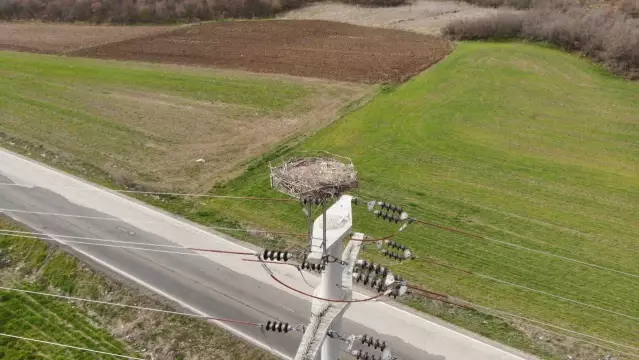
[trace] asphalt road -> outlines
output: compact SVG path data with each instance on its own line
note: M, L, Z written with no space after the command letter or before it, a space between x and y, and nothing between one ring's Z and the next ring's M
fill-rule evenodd
M42 233L153 244L242 251L250 246L216 234L204 228L141 203L6 151L0 149L0 211L22 223ZM67 244L69 250L94 266L164 297L182 308L203 315L244 320L262 323L274 319L295 325L307 323L310 309L310 300L273 282L259 264L241 261L242 257L207 253L184 255L81 244ZM385 302L354 303L345 315L344 328L346 333L369 334L386 340L400 359L427 360L517 360L534 358L433 319L404 310ZM217 323L230 331L285 358L294 356L302 334L263 333L256 327ZM293 267L273 266L277 276L298 289L313 292ZM314 286L319 282L316 276L306 275L306 280ZM105 243L87 239L88 243ZM363 294L355 294L355 298L364 298ZM6 184L17 184L30 186L12 186ZM55 238L62 242L67 238Z

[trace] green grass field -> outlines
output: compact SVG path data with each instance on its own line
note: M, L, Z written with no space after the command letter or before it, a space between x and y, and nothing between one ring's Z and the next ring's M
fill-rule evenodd
M462 43L454 53L430 70L395 89L390 89L286 154L290 155L300 150L325 150L352 158L361 178L360 195L404 206L415 217L471 231L494 240L476 239L415 224L395 240L408 244L421 259L392 267L413 282L486 306L493 307L636 348L639 344L639 185L639 84L619 80L581 59L546 47L521 44ZM270 229L303 231L304 220L298 206L252 202L210 202L185 212L200 222L213 217L247 221ZM227 193L274 196L268 181L267 157L253 164L252 170L221 188ZM364 211L358 211L354 229L377 237L393 232L394 228L377 220ZM594 267L498 243L494 239L615 270ZM429 263L428 257L481 274L473 276ZM630 349L589 338L593 342L623 350ZM486 278L491 277L518 285L510 285Z
M208 188L216 181L238 172L244 162L275 145L329 124L344 106L368 93L369 86L278 76L255 76L240 72L178 66L120 62L9 52L0 52L0 132L19 147L24 143L44 146L53 153L37 152L37 156L55 156L61 162L69 162L70 157L91 164L96 169L82 169L88 174L104 174L125 185L140 183L158 188L180 188L190 190ZM197 159L205 159L206 163L196 163Z

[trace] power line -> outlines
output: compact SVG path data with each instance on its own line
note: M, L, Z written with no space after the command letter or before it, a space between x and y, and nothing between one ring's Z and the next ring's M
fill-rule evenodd
M198 193L186 193L162 192L131 190L109 189L109 191L121 193L127 193L147 195L168 196L197 197L213 198L222 199L245 200L265 201L286 202L296 202L299 200L292 198L273 198L263 197L247 196L225 195L204 194ZM26 188L41 187L36 185L11 183L0 183L0 187L24 187ZM83 189L82 187L74 186L48 186L42 188L49 189L62 189L66 188L79 189ZM88 188L85 190L94 190Z
M190 249L179 245L174 245L158 244L139 242L128 241L109 239L96 238L90 237L85 237L65 235L55 234L50 234L34 232L0 229L0 235L19 237L28 238L38 239L47 238L77 239L82 240L89 240L97 242L105 242L126 244L159 247L165 248L186 249ZM70 241L64 240L66 242Z
M201 254L157 249L136 247L120 245L104 244L92 242L69 240L58 240L63 243L67 243L87 245L96 246L127 249L174 254L192 256L202 256ZM114 242L121 243L145 246L157 246L181 248L185 250L189 250L203 252L208 252L224 254L239 255L256 255L258 253L229 251L225 250L192 248L187 248L178 246L164 245L156 245L147 243L112 240L94 239L96 241ZM43 234L39 235L28 235L9 233L5 233L0 229L0 235L35 239L48 240L56 235L47 235Z
M601 338L583 333L568 329L555 325L537 320L528 318L523 316L488 307L469 302L465 300L461 299L456 299L464 303L466 303L474 307L483 309L495 312L526 321L536 323L545 326L551 327L574 334L590 338L599 341L611 344L617 346L633 350L639 351L639 348L634 347ZM585 340L577 338L571 337L580 341L586 342ZM554 333L569 337L571 336L555 332ZM598 346L604 348L602 345L590 343L590 344ZM632 354L632 356L639 357L639 354ZM554 332L545 328L544 330Z
M412 286L408 287L428 294L425 297L452 305L478 311L478 309L483 309L490 315L501 318L505 320L513 320L509 317L520 319L527 322L536 323L545 326L550 327L574 334L628 349L639 351L639 348L634 347L583 333L568 329L555 325L526 317L481 305L465 300L447 295ZM622 354L639 358L639 354L625 353L617 349L595 343L579 338L547 329L536 325L528 324L544 331L563 336L608 350L616 351ZM434 296L429 294L436 294ZM505 316L499 314L505 314Z
M547 291L562 294L578 294L582 296L590 291L594 289L583 284L565 279L560 275L566 268L563 266L557 269L544 267L543 271L534 264L519 261L514 264L508 263L513 259L498 252L481 249L487 251L490 257L483 256L477 251L471 251L448 246L437 241L433 246L440 247L452 252L473 263L479 264L494 265L496 262L506 267L495 276L510 274L514 277L507 277L505 280L516 281L512 279L526 277L524 280L528 286L542 288ZM634 309L635 299L621 299L617 293L608 291L596 291L592 294L585 301L596 301L607 305L622 300L628 304L629 309ZM545 274L549 279L550 283L539 280L538 275ZM601 315L590 314L593 318ZM442 267L449 265L439 263ZM424 240L430 238L422 237ZM531 275L527 278L525 274ZM432 261L437 260L431 257ZM519 272L524 270L524 274ZM633 285L632 282L627 285Z
M88 352L111 356L121 358L136 360L143 360L145 359L130 356L117 354L96 350L80 347L53 342L41 340L19 336L2 333L0 333L0 336L12 338L21 340L26 341L34 342L71 349Z
M478 239L481 239L497 243L515 248L553 257L572 262L582 265L612 272L635 278L639 278L638 274L631 273L595 264L572 258L560 255L545 251L530 248L520 245L475 234L451 227L441 225L421 220L415 219L415 222L437 228L471 237Z
M261 326L262 324L253 322L207 316L181 312L172 311L126 304L109 302L83 298L47 293L35 291L13 288L4 287L0 286L0 290L17 292L34 295L50 297L69 300L113 306L124 308L129 308L146 311L162 313L174 315L179 315L229 323L244 325Z
M153 221L144 221L132 219L133 220L127 220L111 217L104 217L81 215L44 212L25 210L0 208L0 212L21 213L40 215L65 217L89 219L90 220L115 221L131 223L138 223L153 224L158 223ZM292 232L250 229L213 226L208 226L204 225L206 228L215 230L228 231L237 231L251 233L258 233L282 235L288 235L307 238L308 234Z
M263 261L260 259L259 261L261 262L264 269L272 279L281 285L290 290L302 295L315 299L329 302L340 303L358 303L362 302L371 301L386 295L385 291L381 293L371 297L363 299L355 300L330 299L321 297L302 291L291 286L278 279Z
M497 282L547 296L586 307L602 311L624 317L632 320L639 321L639 317L630 315L617 311L586 303L551 293L515 283L500 279L484 274L471 271L466 269L460 268L440 262L432 258L426 258L426 261L435 265L448 268L471 275Z

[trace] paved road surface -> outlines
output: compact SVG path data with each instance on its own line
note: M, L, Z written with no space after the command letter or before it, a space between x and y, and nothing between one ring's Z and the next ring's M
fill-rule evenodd
M230 250L246 250L246 245L228 240L201 227L107 190L0 149L0 183L28 184L33 186L25 187L0 185L0 211L42 233L200 248L212 248ZM310 310L309 300L274 283L258 264L241 261L241 257L206 253L184 255L77 244L67 244L74 253L101 269L128 279L178 304L182 307L201 314L259 322L275 319L293 324L305 324ZM531 357L463 332L438 320L418 316L384 302L367 302L352 305L345 316L344 331L351 333L367 333L386 340L401 359L426 360L519 360ZM261 333L258 328L236 325L219 324L238 335L285 358L294 356L301 334ZM297 288L313 292L293 267L273 266L277 276ZM306 279L314 286L319 278L306 274ZM360 294L355 294L356 299L365 296Z

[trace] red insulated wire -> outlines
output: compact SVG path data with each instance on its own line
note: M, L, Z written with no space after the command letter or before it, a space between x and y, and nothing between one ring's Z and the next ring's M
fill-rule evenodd
M445 226L425 221L415 219L416 222L422 224L448 231L461 234L475 238L481 239L485 239L482 236L464 231L456 228L450 227Z
M435 292L428 290L412 285L407 285L408 288L436 296L445 297L445 298L449 296L448 295Z
M474 309L473 307L465 304L461 304L450 300L450 296L448 295L435 292L420 288L416 286L408 285L408 288L413 289L419 291L423 293L422 295L430 299L440 301L452 305L469 309Z
M243 261L252 262L256 262L272 264L286 265L295 266L294 264L284 262L276 261L269 261L254 259L242 259Z
M465 269L460 268L450 265L445 264L431 258L428 258L427 261L431 263L439 266L449 268L458 271L466 273L472 275L476 275L473 272Z
M302 291L294 288L284 283L273 275L274 274L269 274L276 282L290 290L291 290L305 296L311 297L311 298L324 301L339 303L356 303L370 301L378 298L384 296L384 292L375 296L369 298L357 300L349 300L331 299L319 297Z

